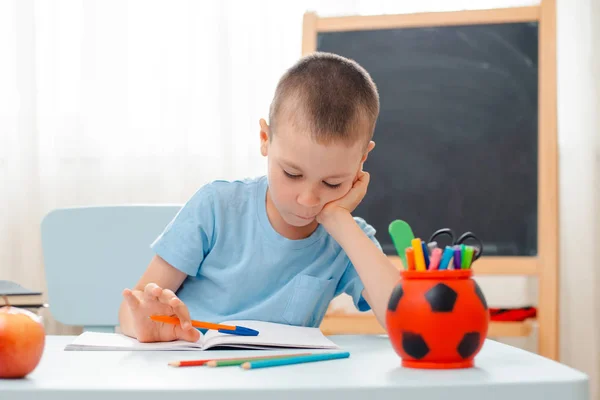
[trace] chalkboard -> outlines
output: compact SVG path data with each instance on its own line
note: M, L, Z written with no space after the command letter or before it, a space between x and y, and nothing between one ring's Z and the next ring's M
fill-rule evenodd
M377 231L377 236L386 254L396 254L388 232L388 224L396 218L408 221L416 234L426 240L436 229L449 227L459 234L471 230L484 241L484 256L533 256L537 254L538 180L538 23L529 22L497 24L325 32L317 34L317 50L332 52L354 59L369 71L380 92L381 110L374 136L376 146L364 166L372 176L367 196L353 214L365 218Z

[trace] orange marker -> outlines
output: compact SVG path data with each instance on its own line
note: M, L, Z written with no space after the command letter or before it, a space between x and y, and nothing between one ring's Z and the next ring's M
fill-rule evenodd
M410 270L415 270L415 264L414 251L412 247L407 247L405 250L406 257L407 263L407 269Z

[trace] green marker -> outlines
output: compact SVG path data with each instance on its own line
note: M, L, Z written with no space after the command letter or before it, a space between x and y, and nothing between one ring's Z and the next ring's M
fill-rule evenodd
M464 252L465 250L465 254L463 258L462 256L462 262L461 269L469 269L471 266L472 261L474 253L474 248L470 246L466 246Z
M406 258L405 249L412 246L411 241L415 238L412 229L408 223L402 220L395 220L390 223L388 230L390 235L399 257L402 261L404 268L408 266Z

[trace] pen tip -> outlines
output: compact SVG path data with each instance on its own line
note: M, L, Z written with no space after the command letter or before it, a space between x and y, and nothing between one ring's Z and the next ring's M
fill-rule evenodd
M174 367L178 367L180 366L180 362L176 362L178 361L174 362L170 362L169 365Z

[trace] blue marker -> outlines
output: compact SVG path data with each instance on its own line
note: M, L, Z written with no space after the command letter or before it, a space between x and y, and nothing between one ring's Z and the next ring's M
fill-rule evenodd
M455 245L457 246L454 246L454 269L459 270L461 269L461 249L459 245Z
M421 241L422 245L423 252L426 269L428 269L430 264L428 249L427 244L426 245L425 241Z
M439 270L445 270L448 268L449 264L452 259L454 253L453 249L449 246L446 246L439 266Z

